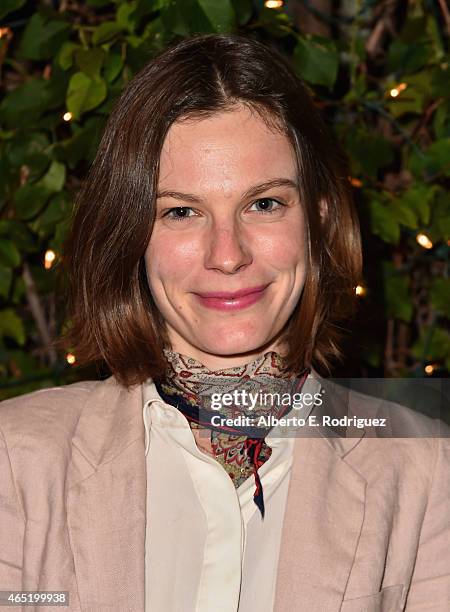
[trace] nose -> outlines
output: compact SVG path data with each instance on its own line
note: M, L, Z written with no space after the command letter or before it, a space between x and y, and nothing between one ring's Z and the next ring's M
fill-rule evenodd
M216 224L210 229L207 240L207 247L205 251L205 267L208 269L215 269L226 274L233 274L246 267L251 264L253 260L248 242L245 238L242 230L237 222L217 225Z

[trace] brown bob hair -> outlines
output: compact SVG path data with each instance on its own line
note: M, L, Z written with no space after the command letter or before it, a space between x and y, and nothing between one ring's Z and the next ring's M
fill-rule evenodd
M352 313L361 267L361 251L358 221L353 207L349 174L344 155L332 142L306 88L277 51L251 39L228 35L207 35L190 38L165 51L145 66L126 86L110 116L89 175L77 199L71 234L66 247L65 258L69 273L71 327L65 339L81 364L103 360L121 384L127 386L162 377L166 364L162 348L170 346L164 322L154 303L148 285L143 257L151 235L154 219L160 155L167 132L173 123L184 118L204 117L231 109L237 104L245 104L288 136L298 159L298 188L306 213L309 250L306 281L300 300L285 329L287 372L298 373L307 365L329 366L330 359L340 355L338 344L340 329L336 323Z

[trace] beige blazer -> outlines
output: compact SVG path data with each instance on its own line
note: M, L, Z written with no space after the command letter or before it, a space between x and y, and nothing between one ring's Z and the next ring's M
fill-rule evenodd
M139 386L127 391L112 378L102 382L87 382L38 392L3 402L0 411L0 590L69 590L70 610L88 612L143 612L146 499L146 475L142 410L142 390ZM284 523L277 578L275 611L342 612L450 611L450 440L435 437L437 422L416 416L413 412L398 406L397 415L405 431L414 431L419 422L429 431L426 439L374 439L370 428L354 430L351 438L326 438L321 427L297 439ZM380 408L371 398L352 393L353 404L374 417ZM38 607L40 612L56 608Z

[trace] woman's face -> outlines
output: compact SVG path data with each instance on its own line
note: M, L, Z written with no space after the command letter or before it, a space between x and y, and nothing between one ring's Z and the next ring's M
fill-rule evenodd
M296 184L297 167L293 149L287 137L280 132L270 129L262 119L245 106L203 119L187 120L171 125L161 153L156 221L145 256L148 280L155 303L165 320L173 350L195 358L211 369L242 365L270 350L282 350L278 339L300 297L305 279L307 249L305 219Z

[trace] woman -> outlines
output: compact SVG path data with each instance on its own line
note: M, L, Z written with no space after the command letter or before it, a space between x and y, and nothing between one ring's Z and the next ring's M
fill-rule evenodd
M3 403L0 415L2 438L0 506L0 589L69 591L69 610L116 611L340 611L449 610L450 597L449 446L431 420L419 421L429 434L425 439L370 440L369 428L350 428L348 437L334 437L318 418L333 405L376 417L380 410L375 400L354 393L344 399L312 369L338 355L336 322L349 312L360 272L360 243L345 164L332 145L304 87L276 52L253 41L229 36L205 36L184 41L148 64L127 86L109 120L91 173L79 198L67 258L72 284L72 326L69 340L80 363L104 359L114 375L103 382L86 382L38 392ZM289 416L299 414L299 426L255 425L255 418ZM403 431L413 431L420 418L403 408L397 413Z

